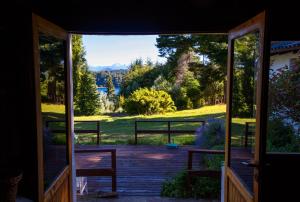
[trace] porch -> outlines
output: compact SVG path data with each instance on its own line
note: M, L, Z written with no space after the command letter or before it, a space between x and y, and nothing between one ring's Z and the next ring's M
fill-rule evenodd
M187 168L187 157L189 149L195 148L195 146L182 146L177 149L169 149L165 146L137 145L114 145L94 146L82 145L75 148L76 149L94 149L98 148L105 149L116 149L117 193L118 191L119 196L147 196L156 197L160 196L161 187L164 181L174 176L179 172ZM111 165L110 153L98 153L76 153L76 168L109 168ZM89 195L95 195L98 191L109 192L111 191L111 177L87 177L87 187ZM200 165L196 163L197 158L196 156L194 165Z

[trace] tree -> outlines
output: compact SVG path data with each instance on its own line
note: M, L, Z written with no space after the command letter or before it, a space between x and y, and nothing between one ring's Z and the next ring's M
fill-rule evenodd
M181 56L188 53L194 53L198 58L202 57L206 61L198 61L194 59L189 62L188 66L189 71L192 71L201 84L201 90L203 91L207 87L211 84L206 81L213 82L220 82L224 83L223 88L223 97L226 93L226 78L227 56L227 35L204 35L186 34L184 35L160 35L156 40L160 55L167 58L167 64L172 67L169 70L174 78L177 73L182 75L179 70L183 70L179 68L178 63ZM206 70L210 68L211 74L204 76L202 75ZM224 98L221 100L225 100Z
M55 38L47 36L49 37L41 37L39 42L40 44L40 51L41 63L40 61L41 66L40 71L41 92L42 100L53 103L59 103L64 102L65 88L64 65L61 61L63 60L64 56L63 47L63 43Z
M299 126L300 126L300 70L299 66L300 62L300 59L297 59L298 67L293 70L286 68L288 67L281 68L273 72L271 75L269 83L269 112L271 117L277 117L278 119L282 119L290 121Z
M84 48L82 39L82 35L72 35L72 51L73 73L73 91L75 111L76 114L87 115L92 115L98 112L99 104L99 96L96 85L95 76L88 70L88 66L85 57L86 53Z
M250 34L235 40L234 47L235 50L234 57L233 86L233 91L232 110L233 116L246 117L253 117L253 112L255 105L255 96L256 74L255 76L256 68L256 64L258 55L258 42L256 34Z
M171 91L171 94L177 108L180 109L188 109L197 108L201 106L202 105L201 100L202 94L200 89L200 85L197 79L194 78L193 72L187 71L186 71L183 76L181 85L174 85L174 86Z
M107 76L106 83L107 93L107 97L111 100L113 99L115 94L115 90L111 74L108 74Z
M93 115L97 113L98 112L100 103L99 98L99 93L98 93L96 84L95 79L92 74L88 71L84 71L80 78L80 83L77 100L75 104L75 112L81 115Z
M161 90L166 92L170 92L172 88L172 86L171 82L167 81L162 75L159 75L154 81L154 83L152 87L150 87L156 90Z
M140 59L136 59L130 66L128 72L125 74L121 88L121 94L122 94L126 97L127 97L133 92L139 88L148 87L150 88L153 84L154 81L159 74L158 70L160 69L156 68L152 67L154 66L148 66L151 64L144 64L142 60Z
M76 34L72 35L72 56L73 76L73 93L74 101L76 102L79 89L80 85L80 78L82 74L88 70L87 63L86 59L85 58L86 53L84 49L82 38L82 35L74 35Z

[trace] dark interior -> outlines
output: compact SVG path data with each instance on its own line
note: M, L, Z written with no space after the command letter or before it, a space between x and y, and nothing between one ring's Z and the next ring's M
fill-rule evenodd
M276 6L274 2L254 0L250 1L226 0L222 1L214 0L188 0L177 2L168 0L164 1L140 1L136 0L126 1L66 0L55 0L46 2L37 0L30 2L23 0L17 0L12 3L0 6L0 39L1 43L0 54L1 63L0 86L0 113L5 119L0 122L1 133L0 162L1 169L23 169L23 179L19 188L20 193L37 201L37 160L35 114L35 95L33 74L32 33L31 13L35 13L72 33L97 34L165 34L188 33L227 33L231 29L267 8L269 15L269 31L271 40L299 40L300 36L299 21L299 11L296 1L286 6ZM268 199L271 191L272 197L287 195L292 198L298 194L286 186L294 184L291 180L299 182L299 172L296 172L298 156L286 159L281 157L276 162L276 169L267 169L269 174L263 187L268 187L264 201L273 201ZM279 184L275 190L285 187L279 191L272 191L273 184ZM268 159L272 167L272 159L276 159L276 154ZM289 171L293 163L294 165L292 172ZM283 163L279 160L285 159ZM288 4L288 0L283 3ZM277 178L273 176L282 176Z

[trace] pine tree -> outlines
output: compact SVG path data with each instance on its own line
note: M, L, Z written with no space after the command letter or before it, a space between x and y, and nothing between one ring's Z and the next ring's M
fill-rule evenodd
M84 72L88 70L87 66L87 62L85 58L86 53L84 49L82 38L82 35L72 35L72 56L73 76L73 93L74 101L76 102L79 89L80 85L80 78L83 73Z
M76 114L87 115L92 115L98 112L99 108L99 92L98 94L95 78L93 74L88 70L88 66L85 57L86 53L84 48L82 39L82 35L72 35L72 51L73 73L73 91L75 111Z
M77 101L75 107L76 112L77 112L82 115L92 115L96 114L99 110L100 102L99 97L99 93L98 93L96 84L95 79L92 74L88 71L84 71L80 78L80 84L77 97Z
M107 97L111 100L114 98L115 90L111 74L108 74L107 76L106 83L107 93Z

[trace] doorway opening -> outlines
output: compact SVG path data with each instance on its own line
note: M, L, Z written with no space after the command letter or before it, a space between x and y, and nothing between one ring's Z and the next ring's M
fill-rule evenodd
M193 170L199 170L208 167L218 173L214 178L207 178L203 183L198 176L193 178L188 186L188 152L193 149L198 148L224 151L225 131L225 110L227 46L227 35L181 34L183 35L114 35L110 36L104 35L73 35L73 87L75 122L74 126L76 144L75 149L116 149L116 182L111 181L111 176L107 177L91 176L78 178L78 191L82 196L108 193L113 189L112 184L116 183L116 192L123 197L130 196L173 197L220 198L221 188L221 162L225 160L223 153L217 154L207 154L205 158L201 158L204 154L193 154ZM76 154L76 169L88 168L111 169L114 161L109 153L103 153L99 151L92 154ZM182 181L175 189L180 191L175 194L171 187Z

